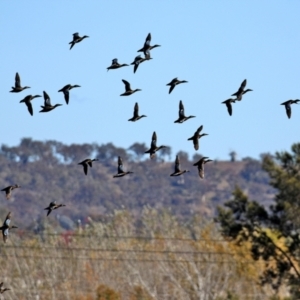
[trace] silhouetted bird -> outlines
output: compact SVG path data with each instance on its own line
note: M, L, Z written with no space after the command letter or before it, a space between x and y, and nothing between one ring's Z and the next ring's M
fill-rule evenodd
M74 85L68 84L66 85L61 89L57 92L63 92L65 101L66 101L66 104L70 103L69 102L69 91L73 88L82 87L79 85Z
M199 177L203 179L204 177L204 165L208 162L213 161L207 158L209 157L202 157L199 161L193 164L193 166L197 166L198 167L198 171Z
M119 155L118 160L118 173L113 176L113 178L122 177L128 174L132 174L133 172L130 171L124 172L123 168L123 164L122 159Z
M9 234L9 230L15 228L19 228L16 226L12 225L12 226L10 225L11 219L10 220L11 216L11 212L9 212L3 224L0 228L1 232L2 230L3 240L5 244L6 242Z
M176 123L182 123L191 118L193 118L196 116L190 116L186 117L184 111L184 104L183 106L182 100L180 100L179 105L179 118L175 121L173 122Z
M227 109L230 116L232 115L232 104L230 103L235 103L236 99L234 99L230 98L226 100L221 103L226 104Z
M21 80L19 75L18 72L17 72L15 76L15 87L12 87L12 90L10 92L18 93L19 92L23 91L25 89L31 88L28 86L21 87Z
M49 206L45 208L44 209L44 210L48 210L47 215L47 216L54 210L60 207L63 207L67 205L61 204L56 204L56 201L52 201L54 202L50 202Z
M288 118L291 118L291 114L292 112L291 108L291 104L298 104L299 101L300 103L300 100L296 99L297 100L289 100L282 103L280 104L283 105L284 105L286 110L286 115L287 113Z
M176 155L175 164L175 168L174 173L170 174L170 176L179 176L187 172L190 172L187 170L180 170L180 161L178 155Z
M33 99L39 97L43 97L39 95L30 95L26 96L22 101L21 99L20 103L25 103L29 112L32 117L33 115L33 108L31 103L31 99L32 101Z
M125 92L119 96L127 96L131 95L136 92L139 91L141 91L141 89L139 89L131 90L130 83L127 81L123 79L122 80L125 85Z
M151 160L155 155L155 153L159 150L163 148L166 148L166 146L162 146L164 145L157 147L156 143L157 145L157 139L156 132L153 132L152 138L151 145L149 150L145 151L145 153L149 153L150 155Z
M150 45L151 39L151 33L149 33L146 38L143 48L142 48L136 52L144 52L145 57L146 56L148 52L149 51L153 49L154 48L159 47L161 46L156 44L152 46Z
M120 64L118 63L118 59L116 58L112 60L112 62L111 66L107 67L107 71L111 70L112 69L116 69L126 66L130 66L127 64Z
M182 83L186 83L189 81L183 80L181 81L176 78L178 77L174 78L171 82L166 85L171 87L169 89L169 95L175 87L177 85Z
M0 285L0 294L2 294L6 291L11 290L7 288L3 288L3 284L5 283L1 282Z
M98 159L85 159L85 160L79 163L78 164L78 165L82 165L83 167L83 169L86 176L88 172L88 166L92 167L92 162L94 161L98 161Z
M1 191L5 191L6 195L6 199L10 199L11 195L11 193L14 189L22 187L16 184L14 185L12 185L2 189Z
M145 115L141 115L140 117L139 112L139 108L138 103L135 103L133 115L133 117L127 121L131 121L134 122L144 117L148 117Z
M246 78L241 84L240 87L236 93L232 94L232 96L236 96L236 99L234 99L240 101L242 100L242 96L246 93L250 91L254 91L252 89L248 89L244 90L246 86L247 82Z
M48 112L56 108L57 107L63 105L61 104L55 104L54 107L51 103L51 101L49 95L44 91L43 90L44 102L44 106L41 106L42 110L39 112Z
M138 67L142 62L152 59L149 52L147 54L146 53L144 58L140 55L135 57L134 61L130 64L133 65L134 65L134 73L135 73Z
M80 42L84 39L90 37L86 35L85 35L82 37L80 37L78 32L73 34L73 40L68 44L71 44L70 49L70 51L75 44Z
M205 133L201 134L200 135L201 130L202 132L203 126L202 124L196 131L193 136L187 139L188 140L192 140L194 145L194 149L197 150L199 149L199 139L204 136L209 135Z

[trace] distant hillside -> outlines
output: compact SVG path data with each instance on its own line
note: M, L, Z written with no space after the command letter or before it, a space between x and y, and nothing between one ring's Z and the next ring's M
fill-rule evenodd
M262 170L260 161L251 159L236 162L224 161L216 161L205 164L205 179L201 180L198 175L197 168L191 165L197 160L189 161L186 153L180 152L181 168L191 171L179 177L169 177L174 169L174 162L165 162L170 154L170 149L158 154L156 159L150 160L148 155L143 153L147 147L143 144L134 144L128 149L119 148L111 144L102 145L92 144L72 145L68 146L56 141L42 142L24 138L18 147L9 147L2 145L0 155L0 184L2 188L14 184L18 184L22 187L13 191L11 199L7 201L2 191L0 206L0 215L2 219L8 210L14 212L14 219L19 218L18 223L28 227L34 221L46 219L46 213L43 209L52 201L66 204L66 207L53 212L48 218L53 221L59 215L61 225L65 228L72 228L78 219L84 220L88 216L97 216L109 213L114 209L124 207L133 211L138 215L143 205L149 205L156 208L171 208L174 213L183 218L197 212L209 217L213 217L216 206L229 199L232 191L236 185L240 186L250 197L268 205L274 195L274 191L268 184L269 179L267 173ZM125 169L135 173L122 178L112 178L117 171L117 158L119 154L123 159ZM85 159L95 157L99 159L88 172L86 177L83 172L83 168L77 163Z

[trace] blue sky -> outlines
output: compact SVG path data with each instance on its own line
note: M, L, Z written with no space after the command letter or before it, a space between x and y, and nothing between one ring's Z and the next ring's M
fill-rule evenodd
M300 2L296 1L222 1L125 1L27 1L2 1L0 5L1 49L1 81L0 96L2 105L1 114L1 144L17 145L22 137L30 137L36 140L56 140L66 143L93 143L104 144L110 142L117 146L127 148L136 142L149 144L154 130L158 135L158 145L171 145L173 156L181 149L192 156L196 153L188 139L200 125L204 125L203 132L210 134L201 139L199 153L214 159L227 159L230 151L235 150L240 158L248 156L258 158L260 153L289 150L292 143L299 142L300 114L300 105L292 105L292 118L288 119L281 103L289 99L300 98L299 12ZM106 70L113 58L118 58L119 62L130 64L138 53L150 31L152 35L152 44L162 45L151 52L152 60L141 64L134 75L132 66L110 71ZM59 103L64 105L48 113L39 113L44 98L33 99L34 116L30 116L25 105L18 102L30 93L42 95L43 89L50 95L52 104ZM235 92L246 77L247 87L254 90L245 95L242 101L233 105L233 116L229 116L222 102ZM197 117L182 124L173 124L178 117L178 101L183 100L186 114ZM21 75L22 84L32 87L20 93L8 93L13 85L16 71ZM62 93L56 92L68 83L81 85L81 88L71 90L69 106L65 104ZM123 79L129 81L134 89L139 87L142 91L128 97L119 97L124 91ZM134 123L126 121L132 116L134 103L139 102L140 112L148 117ZM169 96L166 84L175 77L189 81L188 83L177 86ZM74 32L91 37L69 49L69 43Z

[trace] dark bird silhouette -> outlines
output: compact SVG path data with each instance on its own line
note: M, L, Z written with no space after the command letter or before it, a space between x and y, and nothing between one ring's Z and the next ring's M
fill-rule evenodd
M3 224L0 228L1 232L2 230L3 240L5 244L6 242L9 234L9 230L15 228L19 228L16 226L12 225L12 226L10 225L11 219L11 212L9 212ZM2 286L1 287L2 289Z
M14 185L12 185L2 189L1 191L5 191L6 195L6 198L7 200L10 199L11 195L11 193L14 189L22 187L16 184Z
M65 101L66 101L66 104L70 103L69 102L69 91L74 88L81 87L80 85L74 85L69 84L65 85L62 89L58 90L58 92L63 92Z
M57 107L63 105L61 104L55 104L54 107L51 103L51 101L49 95L44 91L43 90L44 102L44 106L41 106L42 110L39 112L48 112L56 108Z
M291 118L291 114L292 112L291 108L291 104L298 104L299 101L300 103L300 100L296 99L297 100L289 100L282 103L280 104L283 105L284 105L286 110L286 115L287 113L288 118Z
M17 93L29 88L31 87L27 86L21 87L21 80L19 75L18 72L17 72L15 76L15 87L12 87L12 90L9 92Z
M136 72L138 67L142 62L152 59L150 56L150 53L146 53L144 58L140 55L135 57L134 61L130 64L133 65L134 65L134 73Z
M132 174L133 172L130 171L124 172L123 168L123 164L122 159L119 155L118 160L118 173L113 176L113 178L122 177L128 174Z
M133 90L131 89L130 84L129 82L123 79L122 80L125 85L125 92L119 96L127 96L131 95L136 92L139 91L141 91L141 89L137 89Z
M196 131L193 136L187 139L188 140L192 140L194 145L194 149L197 150L199 149L199 139L204 136L209 135L205 133L201 134L200 135L201 130L202 132L203 126L202 124Z
M54 202L50 202L49 206L45 208L44 209L44 210L48 210L47 215L47 216L54 210L60 207L63 207L67 205L61 204L56 204L56 201L52 201Z
M158 147L157 146L157 139L156 132L153 132L152 138L151 145L149 150L145 151L145 153L149 153L151 159L154 158L156 152L163 148L165 148L167 147L163 145Z
M178 156L179 155L176 155L175 164L175 168L174 173L170 174L170 176L179 176L187 172L189 172L189 170L180 170L180 160Z
M232 115L232 104L230 103L235 103L236 99L234 99L230 98L226 100L221 103L226 104L227 109L230 116Z
M171 82L166 85L171 87L169 89L169 94L172 92L176 85L183 83L187 83L189 81L183 80L181 81L176 78L178 77L174 78Z
M112 60L112 62L111 66L107 67L107 71L111 70L112 69L116 69L126 66L130 66L127 64L120 64L118 63L118 59L116 58Z
M70 51L75 44L80 42L84 39L90 37L86 35L85 35L82 37L80 37L78 32L73 34L73 40L68 44L71 44L70 49Z
M204 177L204 165L208 162L213 161L207 158L209 157L202 157L199 161L193 164L193 166L197 166L198 168L198 173L200 178L203 179Z
M175 121L173 122L176 123L182 123L191 118L193 118L196 116L190 116L186 117L184 111L184 104L183 106L182 100L180 100L179 105L179 118Z
M33 108L31 103L31 99L32 101L33 99L39 97L43 97L39 95L30 95L26 96L22 101L21 99L20 103L25 103L29 112L32 117L33 115Z
M98 161L98 159L86 159L81 162L77 164L79 165L82 165L83 167L83 169L86 176L88 172L88 166L92 167L92 162L94 161Z
M232 96L236 96L236 99L234 99L240 101L242 100L242 96L246 93L250 91L254 91L251 89L246 89L245 91L246 83L247 85L247 81L246 79L241 83L240 87L236 93L232 94Z
M2 294L6 291L11 290L7 288L3 288L3 284L5 283L1 282L0 285L0 294Z
M144 117L148 117L145 115L139 115L139 107L138 103L135 103L133 115L133 117L127 121L130 121L134 122L138 120L139 120Z
M159 47L161 46L156 44L152 46L150 45L151 39L151 33L149 33L146 38L143 48L142 48L136 52L143 52L145 56L147 55L148 51L149 51L157 47Z

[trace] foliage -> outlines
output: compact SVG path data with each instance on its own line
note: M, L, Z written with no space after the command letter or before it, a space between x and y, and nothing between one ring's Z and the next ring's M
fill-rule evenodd
M264 156L263 161L263 169L270 175L270 185L277 190L273 203L267 210L263 205L256 201L250 201L240 188L236 187L233 193L233 199L225 203L223 207L218 207L218 216L216 220L221 226L221 231L224 236L236 241L240 244L245 242L250 243L252 256L256 260L263 260L265 263L265 269L261 277L261 284L269 284L277 292L287 284L293 299L300 299L300 220L299 216L300 212L300 144L294 144L292 147L292 153L284 152L277 152L274 158L269 155Z
M50 299L63 300L67 299L84 300L158 300L181 299L234 299L233 295L248 295L254 300L266 300L267 295L255 284L259 268L249 261L247 257L239 254L240 248L235 248L222 239L213 223L207 221L200 215L196 215L187 221L181 221L168 210L159 211L145 206L139 218L127 210L116 210L111 214L96 220L91 218L76 230L59 234L50 226L36 234L25 230L20 238L16 232L12 232L6 245L0 249L1 280L12 290L5 295L6 299Z
M263 195L267 202L274 195L274 191L265 183L267 175L261 168L259 161L255 161L255 168L251 168L247 162L214 161L205 168L205 180L200 180L196 167L192 166L199 154L190 161L187 153L180 151L179 155L182 169L191 171L179 177L169 177L174 170L174 158L167 160L171 152L171 148L164 148L166 152L158 152L157 159L150 160L149 155L143 153L146 148L144 144L135 143L126 150L110 143L101 145L95 144L75 144L67 145L53 140L43 142L24 137L18 146L10 147L2 144L0 152L0 180L2 188L12 184L19 184L22 188L13 191L10 201L5 200L5 196L1 193L0 212L1 220L7 213L7 209L13 211L15 220L25 228L31 227L38 231L46 221L68 230L76 227L78 219L84 221L88 216L92 217L111 213L115 208L126 207L134 210L137 214L146 203L152 207L171 207L173 212L184 219L196 212L201 213L211 218L214 214L216 205L224 202L229 196L235 184L247 188L251 196ZM112 177L117 171L117 156L123 157L124 169L135 172L125 177L116 179ZM67 205L52 213L47 219L43 210L53 200ZM100 160L93 163L93 167L88 169L88 176L84 175L82 167L77 163L87 158L96 158ZM265 182L260 182L257 178L263 178Z

